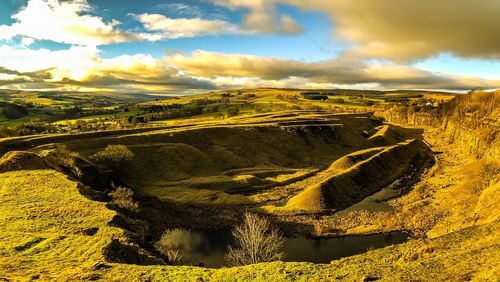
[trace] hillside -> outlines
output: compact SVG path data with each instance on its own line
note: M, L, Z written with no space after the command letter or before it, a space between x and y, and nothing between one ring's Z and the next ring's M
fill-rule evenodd
M439 238L412 241L405 244L372 251L365 254L335 261L330 265L318 265L307 263L281 263L261 264L237 268L207 269L196 267L168 266L144 266L107 262L102 251L114 239L125 240L122 230L108 225L115 213L106 209L103 204L91 201L78 194L77 185L62 174L47 170L29 171L3 173L0 182L2 200L0 212L5 220L1 241L0 277L9 280L25 280L29 279L54 280L67 279L74 280L101 279L114 281L133 280L182 280L186 278L218 281L225 280L229 277L233 280L256 279L260 280L287 281L291 279L301 279L305 280L328 279L353 280L369 277L376 277L383 281L406 280L410 279L425 280L431 277L437 280L454 280L471 279L481 281L487 280L494 281L498 273L500 259L498 249L499 226L497 221L477 227L467 228Z
M157 112L133 113L154 118L172 113L172 105L204 104L202 113L183 117L162 118L129 128L88 132L30 135L0 139L0 210L4 223L0 238L0 278L11 280L155 280L237 280L288 281L292 280L399 281L417 280L458 281L463 280L496 281L500 274L500 235L498 202L500 185L499 142L500 92L475 92L465 95L448 97L447 93L365 93L361 99L351 92L266 89L250 89L211 93L195 96L136 104L139 109L159 107ZM412 237L405 243L369 250L324 264L301 262L276 262L229 268L209 268L190 266L173 266L152 247L165 229L180 228L192 230L227 230L238 224L243 213L248 210L269 218L287 237L334 237L407 231ZM119 202L114 197L118 186L132 191ZM434 105L419 105L422 95L438 103ZM207 112L208 107L219 103L217 111ZM316 95L327 96L327 100L309 99ZM229 108L240 109L235 115L228 114ZM398 102L384 98L398 95Z

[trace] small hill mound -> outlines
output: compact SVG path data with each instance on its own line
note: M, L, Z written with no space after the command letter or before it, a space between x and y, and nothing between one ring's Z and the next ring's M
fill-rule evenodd
M379 147L377 148L372 148L358 151L340 158L333 163L329 168L329 170L344 170L349 168L353 166L359 162L369 158L374 155L382 151L384 149Z
M352 155L348 156L343 160L336 164L334 163L325 173L331 172L332 175L321 182L306 189L289 200L286 207L292 209L314 212L319 212L326 209L333 209L337 210L345 208L380 190L402 176L413 166L418 167L423 165L430 155L427 146L420 140L414 139L409 141L388 147L370 157L351 166L351 159L356 159ZM376 152L374 149L374 152L366 151L359 154L361 156ZM349 167L341 171L337 169L343 167Z
M377 131L372 135L368 138L368 140L378 146L383 146L394 145L400 142L410 139L419 138L420 132L416 129L405 128L393 125L382 125L384 126L377 127L378 131Z
M51 167L43 158L38 155L34 153L21 151L12 151L5 154L0 160L0 173L19 170L32 170L47 169Z

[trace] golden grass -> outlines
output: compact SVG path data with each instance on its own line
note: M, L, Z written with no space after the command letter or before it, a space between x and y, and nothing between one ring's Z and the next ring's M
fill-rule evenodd
M388 185L395 180L403 175L410 167L411 163L426 154L423 145L419 140L414 139L400 144L388 147L382 150L376 148L375 152L380 152L373 154L369 151L364 153L363 151L359 161L346 169L338 169L335 163L328 169L321 173L326 177L321 181L312 186L308 187L302 192L290 199L284 209L315 212L327 209L339 209L344 208L370 195ZM355 153L352 158L359 156ZM363 159L363 153L367 159Z
M106 225L115 213L104 208L104 204L90 201L77 193L76 184L53 170L11 172L0 174L0 214L5 221L0 232L0 278L12 280L71 280L136 281L197 281L287 281L294 280L313 281L324 280L358 281L366 277L377 277L384 281L432 280L437 281L470 279L480 281L495 281L499 271L500 253L497 248L500 231L498 220L483 226L463 230L440 238L414 241L335 261L330 266L307 263L290 263L276 262L233 268L212 269L184 266L145 266L110 263L104 261L101 251L113 238L122 238L123 231ZM87 228L99 228L95 236L81 234Z
M407 194L390 202L397 214L367 213L350 214L341 224L352 233L359 233L387 231L397 225L413 230L419 230L431 238L414 240L403 244L376 250L335 261L330 265L276 262L235 268L209 269L185 266L140 266L105 262L101 251L114 237L124 241L123 230L106 225L116 213L105 208L104 204L90 201L78 193L77 184L58 172L47 170L21 171L0 173L0 279L19 280L72 280L137 281L247 281L251 280L262 281L361 281L368 278L377 278L381 281L497 281L500 276L500 233L498 199L499 195L498 176L494 176L485 185L486 165L498 159L498 151L493 145L479 161L469 154L459 151L469 147L450 143L443 137L441 130L426 130L424 139L433 145L433 150L445 152L437 156L438 164L426 173L419 184ZM191 133L187 134L181 129L142 133L125 131L84 138L63 136L35 137L27 142L27 146L45 144L49 141L70 143L86 153L91 153L100 147L123 142L128 145L165 143L165 138L192 138ZM201 197L197 201L203 202L210 199L217 204L244 202L249 198L227 198L221 191L188 188L175 191L161 190L156 193L179 193L174 198L187 202L194 197ZM251 201L276 200L327 179L327 175L319 174L253 197ZM269 121L268 117L245 115L229 119L242 127ZM291 177L299 177L315 170L314 166L302 166L294 173L268 177L269 181L287 181ZM267 104L273 99L268 96L279 94L282 90L254 90ZM363 161L349 160L341 166L350 169ZM361 127L366 126L353 120L343 120L344 124ZM22 138L1 140L4 144L22 142ZM89 228L99 228L95 235L84 235ZM207 121L200 128L213 127L213 121ZM273 119L283 119L282 114L275 113ZM212 138L218 137L219 131L212 135L200 135ZM290 142L276 137L272 142ZM229 138L232 145L242 141ZM225 126L222 121L216 121L216 126ZM277 213L276 207L264 207ZM315 115L303 112L298 116ZM181 155L176 161L181 162L185 156ZM251 168L239 174L251 173ZM338 156L350 153L347 149ZM324 228L332 228L337 225L333 224ZM317 151L318 156L326 151ZM252 146L263 146L259 142ZM350 142L357 143L354 137Z
M16 280L24 280L33 277L39 277L44 280L61 278L74 279L75 275L82 275L92 268L92 264L104 260L101 253L102 248L108 244L112 238L120 238L123 231L115 228L108 227L107 224L115 213L105 208L103 203L94 202L85 198L78 193L77 183L70 181L63 175L54 171L46 170L36 170L32 171L19 171L0 174L0 218L2 218L2 226L0 238L0 277ZM84 235L86 230L91 228L98 228L98 232L93 236Z

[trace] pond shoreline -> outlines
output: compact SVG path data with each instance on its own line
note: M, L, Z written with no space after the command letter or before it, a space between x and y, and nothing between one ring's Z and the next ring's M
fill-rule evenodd
M390 232L392 233L352 236L346 236L331 238L311 238L297 237L285 238L282 250L284 254L282 261L291 262L308 262L322 264L328 264L334 260L354 255L360 254L372 249L382 248L387 246L406 242L409 238L405 232ZM185 265L202 266L210 268L226 267L225 256L228 246L233 245L234 241L230 230L199 232L182 229L173 229L170 243L178 248L182 251L183 259L179 265Z

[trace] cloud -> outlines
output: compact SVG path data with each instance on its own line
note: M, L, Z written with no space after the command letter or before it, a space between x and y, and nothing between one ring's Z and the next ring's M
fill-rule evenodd
M194 76L210 79L219 86L226 84L238 87L247 87L245 83L252 82L253 85L268 86L283 85L279 87L291 87L290 85L301 87L308 85L326 86L330 85L375 85L379 88L407 88L452 89L469 89L477 87L496 88L500 86L500 80L488 80L475 77L464 77L452 76L420 70L409 66L391 63L372 62L368 63L352 57L345 56L332 60L313 62L307 62L285 59L235 54L230 54L202 51L195 51L192 55L188 56L179 53L165 57L163 60L177 67Z
M66 76L70 76L77 79L83 76L86 69L92 68L94 62L98 56L99 50L94 47L74 46L68 49L53 51L46 49L40 49L36 50L27 48L18 48L4 45L0 47L0 66L10 70L22 73L34 72L42 70L51 70L57 78L63 70Z
M168 39L193 37L201 35L228 34L244 33L244 31L240 30L238 26L221 20L208 20L197 18L168 18L163 15L157 14L149 14L146 13L138 15L130 14L133 16L144 25L145 28L150 31L160 32L162 38L170 38Z
M335 36L354 42L354 51L366 56L381 57L399 61L425 58L444 52L451 52L458 56L465 57L500 58L500 36L500 26L498 22L498 15L500 11L500 2L495 0L485 0L480 2L465 0L442 0L438 1L426 0L417 1L409 0L396 1L392 0L385 0L373 1L369 0L351 1L333 0L328 2L316 0L308 1L290 0L303 8L310 8L325 11L335 23Z
M79 81L84 84L105 87L120 84L140 85L145 89L153 87L160 88L171 91L191 89L213 89L214 85L207 81L198 79L184 73L176 67L154 58L149 55L138 54L136 55L124 55L109 59L98 59L93 68L89 70L87 75Z
M248 2L248 6L251 7L251 12L245 16L242 23L238 25L223 20L217 19L209 20L201 18L201 12L195 18L170 18L163 15L143 13L138 15L134 14L130 14L143 24L144 28L151 32L159 32L162 38L171 39L193 37L204 35L231 34L247 35L252 34L265 34L276 33L294 35L302 33L303 29L288 15L282 15L278 17L273 6L261 1ZM160 5L163 7L169 8L180 14L191 13L192 9L189 9L185 4L172 3Z
M81 89L94 89L156 93L157 92L183 92L187 90L196 91L200 89L211 89L215 87L210 81L191 76L174 66L169 65L148 55L141 54L133 55L123 55L118 57L106 59L100 58L99 51L93 47L74 46L67 50L52 51L45 49L36 50L25 48L16 48L4 45L0 47L0 84L14 89L63 89L77 91L84 91Z
M89 46L95 46L129 41L144 40L150 40L152 41L160 39L155 35L120 31L115 28L120 22L113 20L107 23L100 17L89 14L92 10L91 6L84 0L72 0L68 1L56 0L29 0L25 6L12 16L14 23L10 25L0 25L0 39L8 40L18 36L22 37L23 45L30 45L35 40L50 40L56 42L76 45Z
M248 13L243 19L242 27L247 30L257 33L262 33L266 34L273 33L278 33L291 35L295 35L303 33L303 28L292 18L288 15L280 15L276 10L275 5L277 1L271 0L272 1L260 0L209 0L214 3L214 4L227 7L231 9L234 9L242 7L248 9Z
M183 3L165 3L157 5L158 9L173 11L178 15L186 17L202 18L202 12L199 6L188 5Z
M215 3L232 9L241 8L247 8L250 12L246 19L247 25L254 25L262 29L269 28L270 18L275 17L275 5L280 4L290 4L305 10L319 11L328 15L332 22L332 36L337 40L351 42L352 48L348 51L358 56L389 59L395 61L411 61L430 57L445 52L449 52L460 57L471 57L489 59L500 59L500 26L497 21L500 13L500 1L494 0L473 1L469 0L376 0L358 0L354 1L338 0L257 0L253 1L245 0L210 0Z
M278 58L200 51L189 54L176 53L157 58L145 54L125 55L112 58L101 58L99 50L94 47L74 46L66 50L52 51L44 49L34 50L20 47L0 46L0 85L13 89L42 89L82 91L99 90L150 93L189 93L218 88L284 87L303 88L329 88L436 89L452 89L461 90L479 87L488 88L500 88L500 80L488 80L475 77L453 76L420 70L410 66L380 61L364 61L345 55L335 59L313 62L309 62Z

